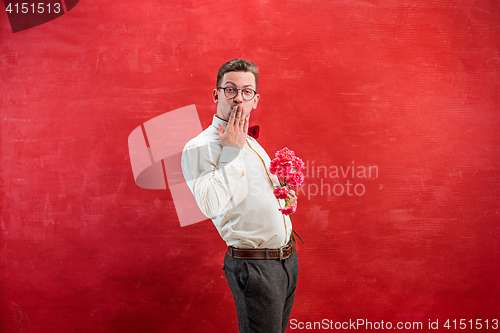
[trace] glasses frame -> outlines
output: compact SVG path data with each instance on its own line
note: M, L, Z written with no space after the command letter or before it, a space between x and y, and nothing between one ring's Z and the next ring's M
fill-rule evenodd
M231 86L227 87L217 87L217 89L222 89L224 92L225 97L229 99L233 99L237 97L239 93L239 91L242 91L248 89L253 91L254 93L253 97L250 99L246 99L244 96L243 91L241 94L242 98L246 101L252 101L255 97L257 93L257 91L251 88L246 87L248 88L239 89L235 87ZM235 96L233 97L228 97L226 94L226 89L227 89L230 88L237 90L237 92Z

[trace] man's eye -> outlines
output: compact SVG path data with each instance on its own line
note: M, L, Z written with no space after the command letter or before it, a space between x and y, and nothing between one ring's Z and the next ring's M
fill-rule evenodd
M249 89L245 89L244 91L243 89L243 93L249 95L253 93L253 91Z
M236 91L235 88L226 88L226 92L228 92L232 93Z

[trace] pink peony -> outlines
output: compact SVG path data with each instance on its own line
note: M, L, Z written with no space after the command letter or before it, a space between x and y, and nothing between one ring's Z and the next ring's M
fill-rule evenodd
M280 158L276 158L271 161L269 169L270 172L278 177L287 177L293 170L293 168L292 161L285 161L278 159Z
M279 211L281 211L283 215L290 215L296 212L296 206L295 204L293 205L287 206L284 208L283 209L279 209Z
M277 199L285 199L288 197L289 191L288 187L279 187L275 189L273 193Z
M295 157L294 151L289 150L286 146L285 148L284 148L280 150L275 153L276 158L277 158L283 161L292 161Z
M300 158L296 157L292 160L292 164L295 169L300 171L304 169L305 165L303 161Z
M304 181L304 175L300 172L290 173L289 175L286 179L286 183L292 187L295 188L299 187Z

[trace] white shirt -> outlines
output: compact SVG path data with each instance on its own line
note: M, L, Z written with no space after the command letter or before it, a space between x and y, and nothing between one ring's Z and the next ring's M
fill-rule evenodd
M184 177L201 211L212 220L220 235L228 246L244 249L259 248L275 249L284 246L288 243L292 229L290 218L282 214L278 209L285 207L285 201L281 199L276 199L273 193L274 188L279 186L279 180L269 172L270 158L256 140L248 136L245 145L242 149L227 146L223 147L219 140L218 127L219 122L226 129L227 122L214 115L212 125L186 144L183 151L181 164Z

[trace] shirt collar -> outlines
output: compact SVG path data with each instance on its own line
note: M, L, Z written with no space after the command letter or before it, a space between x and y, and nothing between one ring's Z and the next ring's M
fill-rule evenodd
M219 118L215 115L214 114L212 124L217 130L218 128L218 124L222 124L222 125L224 129L225 130L227 126L228 122Z

